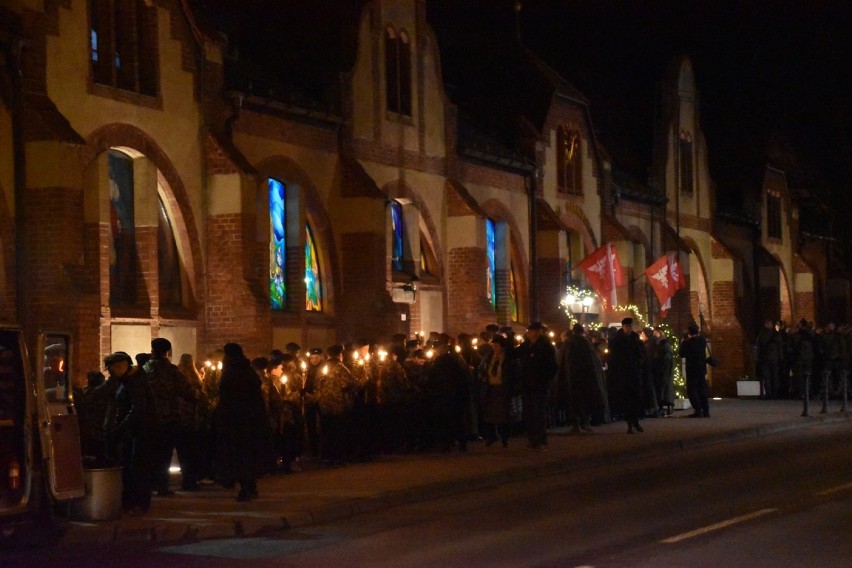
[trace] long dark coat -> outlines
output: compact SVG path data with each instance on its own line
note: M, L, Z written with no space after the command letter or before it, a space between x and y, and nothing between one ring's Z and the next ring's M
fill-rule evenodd
M271 436L261 388L261 380L252 369L248 359L226 357L223 362L216 419L217 440L215 465L217 476L221 481L246 480L255 478L267 470L267 459L271 451Z
M674 387L674 357L673 350L668 338L664 337L659 340L652 365L655 387L657 391L660 404L666 405L670 405L674 403L675 394Z
M519 381L519 371L517 361L509 352L504 355L501 367L501 384L489 385L488 371L495 353L492 351L480 362L479 377L482 384L483 398L482 403L484 411L484 421L493 424L504 424L512 422L512 415L511 411L512 397L520 386Z
M560 351L559 379L560 399L570 410L575 412L580 409L585 409L590 412L605 406L605 392L602 365L596 349L584 335L572 334Z
M628 412L632 410L641 415L642 399L643 401L642 380L646 352L643 343L636 332L625 333L623 329L619 329L608 345L609 349L607 380L610 390L610 396L614 412Z

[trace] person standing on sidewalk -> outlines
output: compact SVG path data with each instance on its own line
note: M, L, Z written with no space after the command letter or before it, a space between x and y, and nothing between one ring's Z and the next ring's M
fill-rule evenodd
M554 381L558 368L554 346L544 332L544 325L540 322L532 322L527 329L525 341L517 348L522 371L522 396L524 420L529 441L529 447L534 450L547 449L547 436L546 432L547 420L547 401L550 385Z
M779 392L783 349L783 342L775 323L771 320L766 320L764 326L757 338L759 365L765 398L771 399L776 398Z
M642 381L645 364L646 350L638 334L632 330L633 319L628 317L622 320L622 326L609 342L608 371L607 375L613 398L613 405L618 413L622 414L628 426L628 433L644 431L639 422L639 418L642 413L643 399Z
M707 343L706 339L699 334L699 329L694 323L688 327L688 337L680 344L679 355L686 360L686 380L688 397L695 410L691 417L709 417L709 404L706 379Z

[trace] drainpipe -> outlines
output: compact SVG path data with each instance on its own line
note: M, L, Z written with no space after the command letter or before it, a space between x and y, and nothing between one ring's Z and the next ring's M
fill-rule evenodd
M530 227L530 281L529 300L530 310L529 319L536 322L539 318L538 261L537 244L537 204L536 193L538 182L540 175L540 169L538 165L527 176L529 203Z
M17 299L16 314L18 323L22 325L27 321L28 291L28 271L26 253L28 235L26 219L25 197L26 189L26 162L22 120L23 108L21 54L23 47L23 39L12 38L6 49L7 60L9 64L12 85L11 112L14 174L15 263L16 275L16 293Z

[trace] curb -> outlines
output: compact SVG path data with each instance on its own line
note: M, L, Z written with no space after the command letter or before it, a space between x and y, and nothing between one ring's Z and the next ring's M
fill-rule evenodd
M70 522L58 546L89 544L94 546L121 543L138 543L167 544L221 538L240 538L304 527L346 519L360 514L379 511L402 505L412 504L502 485L555 475L585 467L598 467L683 451L763 437L786 431L826 424L852 421L850 413L833 413L744 428L685 439L664 441L616 454L600 453L581 458L570 457L531 466L527 465L456 480L438 482L380 494L372 497L347 500L280 516L271 514L267 517L239 516L228 522L199 520L189 522L135 519L109 526L87 523Z

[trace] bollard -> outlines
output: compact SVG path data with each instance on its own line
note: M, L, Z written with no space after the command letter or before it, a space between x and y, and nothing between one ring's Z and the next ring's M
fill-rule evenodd
M847 370L841 371L842 393L842 399L841 412L848 412L848 403L847 405L848 397L848 387L847 383L849 371Z
M809 408L809 394L810 384L809 386L810 373L804 373L803 384L803 411L801 415L803 417L810 417Z
M829 386L831 371L829 370L823 370L823 405L820 414L824 414L828 413Z

